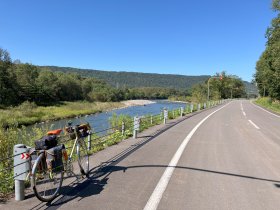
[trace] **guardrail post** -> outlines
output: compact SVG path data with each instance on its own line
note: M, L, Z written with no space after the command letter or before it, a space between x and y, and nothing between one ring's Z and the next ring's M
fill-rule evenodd
M206 103L204 103L204 109L206 109Z
M91 149L91 133L92 135L91 131L88 136L88 146L87 144L88 148L87 148L89 152Z
M192 114L193 110L193 104L190 104L190 111Z
M175 119L175 110L172 111L173 115L173 119Z
M16 201L20 201L24 200L25 197L24 192L25 187L24 182L30 170L30 156L29 152L30 148L28 148L23 144L18 144L14 146L14 166L15 194L15 199Z
M197 108L198 111L200 111L200 105L201 107L200 103L198 103Z
M140 118L138 117L134 117L134 125L133 134L133 138L136 139L137 137L137 132L139 131L140 127Z
M184 108L182 106L180 109L180 116L183 117Z
M125 129L125 124L122 120L122 129L121 127L122 131L122 135L124 135Z
M166 120L168 119L168 110L166 109L164 109L164 124L166 124Z
M153 123L153 118L152 114L150 120L152 126Z

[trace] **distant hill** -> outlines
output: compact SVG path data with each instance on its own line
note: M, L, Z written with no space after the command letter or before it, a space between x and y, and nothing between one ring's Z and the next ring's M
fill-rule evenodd
M187 89L191 88L194 84L201 83L205 82L210 76L209 75L195 76L174 75L170 74L141 73L131 72L125 72L105 71L86 69L82 69L66 67L48 66L40 66L40 68L48 69L52 71L57 71L66 72L77 73L84 77L93 77L104 80L111 85L115 87L126 87L130 88L139 87L159 87L181 89Z
M252 96L253 95L258 96L258 91L257 87L253 84L246 81L244 81L245 86L247 94L248 94Z
M68 67L46 66L40 66L38 67L54 71L77 73L84 77L92 77L97 78L103 80L111 85L115 87L125 87L129 88L140 87L159 87L181 89L188 89L192 87L192 86L196 84L205 82L211 75L192 76L165 74L146 73L128 72L104 71L99 70L85 69L81 69ZM255 86L250 83L245 81L244 83L247 91L253 93L257 94L257 90Z

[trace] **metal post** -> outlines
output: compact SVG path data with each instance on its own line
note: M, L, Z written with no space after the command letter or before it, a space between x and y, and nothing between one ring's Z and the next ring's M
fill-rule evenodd
M164 109L164 124L166 124L166 121L168 117L168 110L166 109Z
M190 111L192 114L193 110L193 104L191 104L190 107Z
M134 129L133 132L133 138L136 139L137 137L137 130Z
M175 119L175 110L173 110L173 119Z
M124 135L125 129L125 124L122 120L122 135Z
M152 114L150 120L152 126L153 123L153 118Z
M137 137L137 130L133 129L133 138L136 139Z
M208 82L208 92L207 99L209 102L210 95L210 91L209 84L211 77L209 78L207 84Z
M15 194L15 199L16 201L20 201L24 200L25 194L24 196L24 191L25 187L24 182L30 170L31 165L30 162L30 156L29 152L30 148L28 148L23 144L18 144L14 146L14 166Z
M88 136L88 146L87 144L88 148L87 148L89 152L91 149L91 131Z
M138 117L134 117L134 125L133 134L133 138L136 139L137 138L137 134L140 128L140 118Z
M25 188L24 181L22 180L15 180L15 199L16 201L20 201L24 200L25 196L24 192Z
M182 106L180 110L181 111L180 114L181 117L183 117L183 112L184 108Z

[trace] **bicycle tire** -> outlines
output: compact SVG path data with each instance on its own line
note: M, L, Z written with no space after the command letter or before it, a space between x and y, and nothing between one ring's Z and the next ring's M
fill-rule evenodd
M77 145L78 149L77 148L78 164L79 165L81 174L86 175L84 176L89 177L89 156L86 145L84 139L79 139L79 141Z
M59 172L51 172L47 169L46 165L45 156L42 152L42 154L40 154L35 163L32 169L32 180L31 178L34 193L39 200L45 202L49 202L53 200L58 194L62 184L63 178L63 169Z

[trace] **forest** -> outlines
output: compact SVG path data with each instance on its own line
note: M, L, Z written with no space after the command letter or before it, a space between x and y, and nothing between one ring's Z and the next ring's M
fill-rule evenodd
M280 101L280 0L274 0L272 6L273 10L277 13L276 18L272 19L270 27L267 29L266 34L267 41L265 50L260 57L256 64L255 81L259 90L260 94L264 97L268 96L273 100Z
M8 51L0 48L0 106L13 106L18 105L25 101L34 102L38 105L50 105L62 101L76 101L83 100L91 102L97 101L100 102L112 102L133 99L165 99L172 95L185 94L186 91L181 90L177 90L173 88L156 87L126 88L114 87L103 80L92 77L86 77L80 74L73 72L68 72L52 71L48 69L43 69L34 65L17 61L12 61Z
M158 87L180 89L190 89L194 85L206 81L211 75L193 76L165 74L146 73L132 72L125 72L107 71L103 71L91 69L80 69L67 67L47 66L41 66L38 68L49 70L56 72L78 73L80 75L84 77L92 77L103 80L109 84L114 87L123 88L151 87Z

